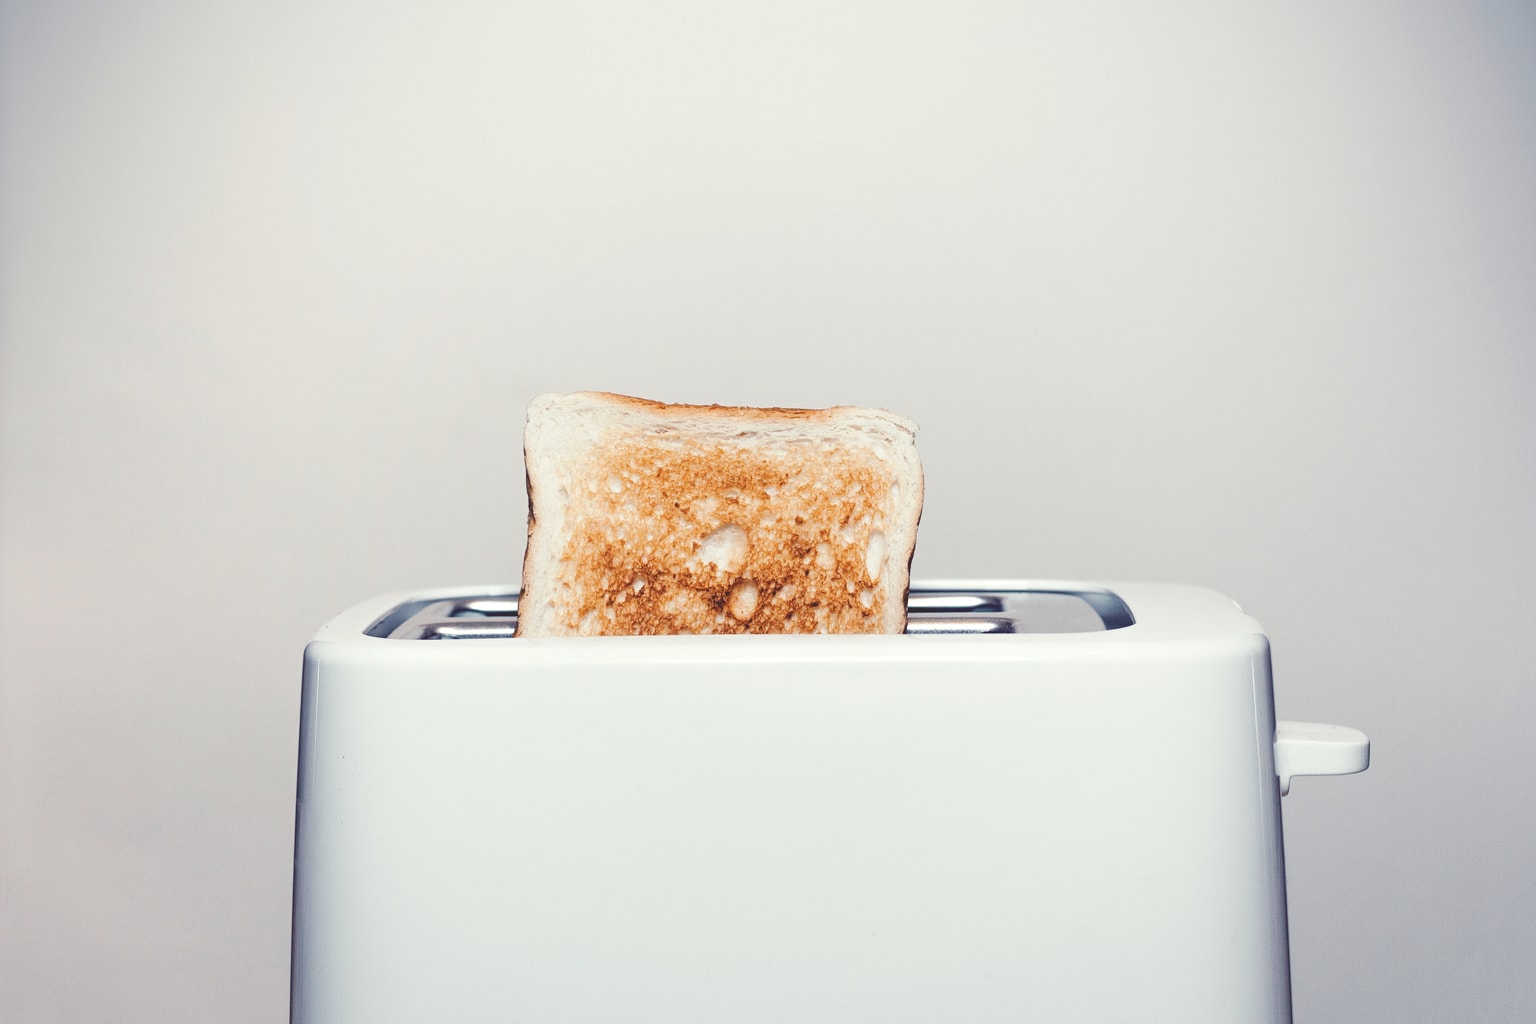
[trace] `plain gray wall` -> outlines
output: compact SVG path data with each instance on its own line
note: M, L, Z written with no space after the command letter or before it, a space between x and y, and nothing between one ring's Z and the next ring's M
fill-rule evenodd
M1285 806L1298 1021L1536 1020L1536 673L1529 658L1536 538L1536 16L1528 3L775 3L435 3L0 2L0 770L0 912L4 935L0 1017L20 1022L285 1020L299 652L310 633L339 609L387 589L517 580L523 532L522 407L538 391L601 388L684 402L885 405L918 419L929 488L916 574L1172 580L1208 584L1239 598L1272 634L1280 716L1352 725L1372 734L1376 763L1361 777L1299 780Z

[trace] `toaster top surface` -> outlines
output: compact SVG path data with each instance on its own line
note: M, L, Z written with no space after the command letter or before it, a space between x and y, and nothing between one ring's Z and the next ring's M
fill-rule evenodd
M503 585L463 586L379 595L338 615L315 635L314 642L369 648L382 657L492 657L513 659L576 656L604 661L613 659L784 657L898 657L918 654L1018 657L1028 650L1087 648L1099 651L1175 641L1200 641L1262 634L1262 627L1229 598L1203 587L1160 583L1104 584L1045 580L914 580L909 599L909 623L906 635L829 636L745 634L689 636L514 638L518 587Z
M914 586L908 596L908 635L947 634L965 635L1099 632L1133 625L1135 619L1123 601L1111 591L1100 588L1047 589L1039 586L1030 589L984 586L930 586ZM519 595L514 589L495 593L474 592L443 598L423 598L400 603L364 631L368 636L400 640L512 639L517 623Z

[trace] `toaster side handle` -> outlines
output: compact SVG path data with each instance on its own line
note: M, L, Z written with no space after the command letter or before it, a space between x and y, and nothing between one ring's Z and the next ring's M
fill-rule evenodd
M1292 777L1299 775L1344 775L1365 771L1369 765L1370 741L1364 733L1344 726L1288 721L1281 721L1276 724L1275 761L1281 795L1288 793Z

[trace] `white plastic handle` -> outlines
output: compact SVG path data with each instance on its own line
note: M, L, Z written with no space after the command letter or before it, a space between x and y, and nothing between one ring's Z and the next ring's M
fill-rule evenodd
M1282 796L1288 792L1292 777L1298 775L1344 775L1365 771L1369 765L1370 742L1365 734L1352 728L1326 724L1280 721L1276 727L1275 762Z

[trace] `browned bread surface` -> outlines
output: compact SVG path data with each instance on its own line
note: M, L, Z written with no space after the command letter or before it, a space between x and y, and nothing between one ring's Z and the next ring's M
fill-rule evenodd
M921 508L922 482L910 421L876 409L798 410L672 405L597 393L543 396L531 403L525 444L531 504L519 636L703 633L900 632L904 626L907 576Z

